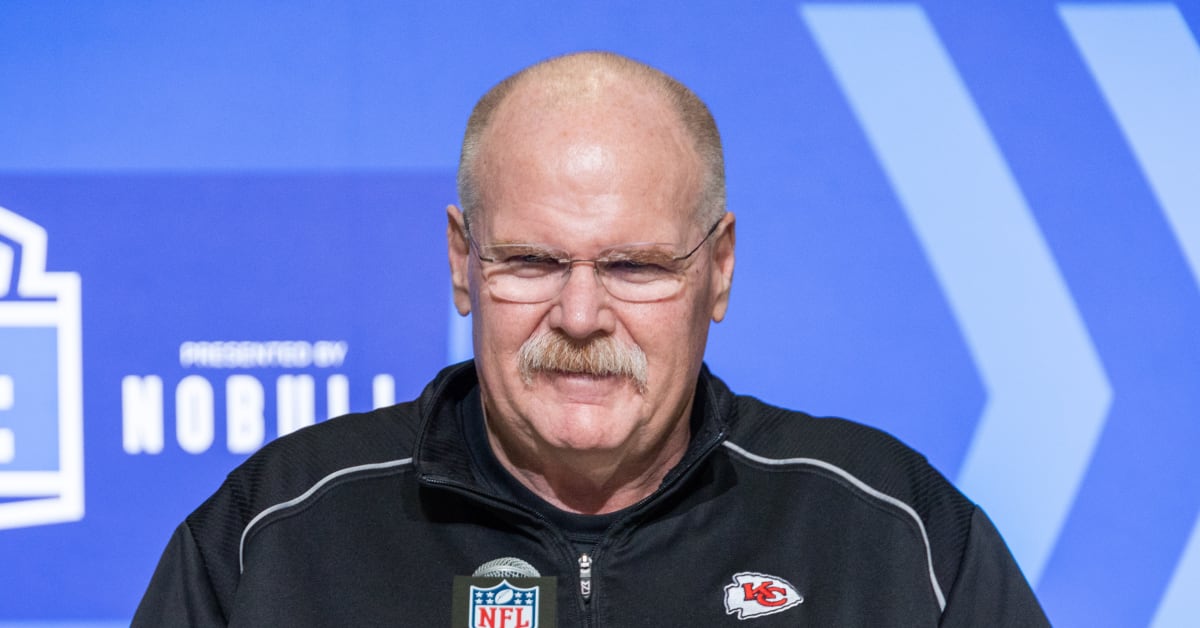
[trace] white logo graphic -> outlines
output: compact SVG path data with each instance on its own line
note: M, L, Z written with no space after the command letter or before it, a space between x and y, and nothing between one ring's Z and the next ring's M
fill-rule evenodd
M733 583L725 587L724 603L727 614L737 614L737 619L742 620L780 612L802 603L804 599L791 584L780 578L765 574L750 572L742 572L733 575Z
M47 234L42 227L0 206L0 501L0 529L80 520L84 514L80 279L77 273L45 273Z

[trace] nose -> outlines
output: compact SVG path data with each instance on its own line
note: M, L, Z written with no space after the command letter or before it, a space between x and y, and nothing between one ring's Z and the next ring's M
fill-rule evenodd
M613 333L615 326L615 314L611 307L611 298L600 281L593 262L577 261L573 266L561 291L550 313L549 323L554 328L570 337L582 340L597 334Z

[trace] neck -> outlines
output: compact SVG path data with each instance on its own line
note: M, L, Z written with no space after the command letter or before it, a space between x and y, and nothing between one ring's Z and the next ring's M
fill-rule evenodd
M487 420L488 441L500 464L520 482L538 496L561 510L582 514L605 514L631 506L652 494L661 484L666 475L682 458L689 444L691 403L673 430L641 452L621 451L587 451L558 449L509 437Z

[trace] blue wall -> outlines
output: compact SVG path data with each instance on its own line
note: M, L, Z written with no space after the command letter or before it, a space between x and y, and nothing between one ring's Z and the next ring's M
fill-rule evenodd
M738 266L730 317L714 329L707 360L736 390L814 413L849 416L893 432L919 449L994 517L1057 626L1185 626L1200 614L1200 350L1200 6L1190 2L1117 4L1043 2L800 3L762 2L455 3L9 2L0 12L0 245L0 558L0 623L127 621L172 529L257 444L310 419L413 396L439 367L462 356L463 322L451 313L443 234L461 133L474 100L501 77L544 57L588 47L616 50L661 67L694 88L712 106L726 143L730 207L739 217Z

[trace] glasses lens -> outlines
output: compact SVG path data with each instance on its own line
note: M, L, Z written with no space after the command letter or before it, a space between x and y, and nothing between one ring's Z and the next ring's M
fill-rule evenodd
M535 303L551 299L561 287L562 282L570 265L565 254L557 251L525 245L483 247L482 255L491 262L484 265L484 275L494 296L502 300L526 303Z
M599 258L592 260L571 260L566 253L533 245L499 245L480 248L484 277L493 296L498 299L517 303L538 303L553 299L559 294L576 264L589 264L606 290L616 299L633 302L649 302L667 299L678 293L683 287L687 260L673 256L669 249L661 245L633 245L605 251Z
M658 249L629 249L608 254L605 258L596 262L596 269L606 289L615 297L622 300L637 302L646 302L666 299L677 293L683 285L683 269L678 261L671 257L669 253Z

